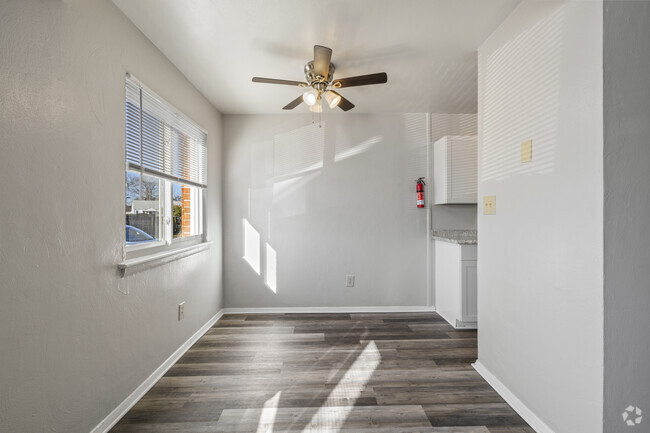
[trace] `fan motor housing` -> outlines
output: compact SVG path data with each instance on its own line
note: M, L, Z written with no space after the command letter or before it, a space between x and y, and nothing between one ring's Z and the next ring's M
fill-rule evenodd
M310 85L312 87L320 91L325 91L328 85L330 85L335 69L335 65L331 62L329 66L328 78L327 80L323 77L315 74L314 69L314 61L310 61L305 65L304 69L306 80Z

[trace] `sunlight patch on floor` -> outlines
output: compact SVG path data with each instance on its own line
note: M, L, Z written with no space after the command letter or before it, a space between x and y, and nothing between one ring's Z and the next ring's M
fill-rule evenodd
M341 429L353 408L355 403L381 361L381 355L374 341L370 341L362 352L346 372L332 391L327 399L312 418L309 424L303 430L303 432L309 432L314 431L314 428L321 428L328 431L337 431Z
M282 391L278 391L274 396L265 402L264 406L260 415L257 429L255 433L273 433L273 428Z

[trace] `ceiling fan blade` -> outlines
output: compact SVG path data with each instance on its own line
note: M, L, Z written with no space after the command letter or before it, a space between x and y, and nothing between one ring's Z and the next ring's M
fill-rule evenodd
M323 76L326 81L328 79L329 69L331 60L332 50L329 48L318 45L314 45L314 74Z
M344 78L335 80L332 84L335 88L339 88L359 86L378 84L382 84L387 82L387 74L384 72L378 73L359 76Z
M296 81L295 81L276 79L258 77L254 77L253 76L252 81L258 83L277 84L295 86L307 86L307 83Z
M301 95L289 103L284 107L283 106L283 110L290 110L296 107L302 103L303 101L303 96Z
M340 101L337 106L343 110L344 111L348 111L351 109L355 107L355 105L338 93L334 91L331 91L335 94L341 98Z

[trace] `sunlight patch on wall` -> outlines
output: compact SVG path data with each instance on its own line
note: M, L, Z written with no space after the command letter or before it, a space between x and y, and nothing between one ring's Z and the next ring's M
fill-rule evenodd
M481 181L505 179L518 174L545 174L553 171L557 138L556 133L560 119L560 72L564 18L564 7L560 7L555 12L497 50L487 58L480 57L479 80L485 83L482 100L484 104L482 121L481 166ZM520 143L531 138L534 144L533 158L530 163L520 164Z
M243 258L259 276L260 274L260 235L246 219L243 219L244 245L244 254Z
M297 191L320 174L316 172L304 175L287 179L278 180L273 183L273 202L275 203L292 194Z
M363 153L367 151L375 145L383 140L383 136L374 136L356 145L346 149L339 149L339 142L337 142L337 146L335 157L335 163L346 159Z
M317 426L325 431L330 431L335 432L342 428L351 411L353 410L355 403L381 361L381 355L374 341L370 341L354 362L349 368L317 412L313 416L310 423L302 432L310 431L311 425Z
M275 395L264 403L264 406L261 412L256 433L273 433L274 429L274 425L280 398L282 391L278 391Z
M265 281L267 286L273 293L277 293L277 255L275 250L266 242Z

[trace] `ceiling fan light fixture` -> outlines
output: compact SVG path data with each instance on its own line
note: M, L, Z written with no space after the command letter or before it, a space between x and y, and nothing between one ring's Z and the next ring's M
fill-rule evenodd
M333 91L329 90L327 91L326 91L324 95L329 107L332 109L336 107L340 103L341 99L341 96L337 93Z
M350 101L335 91L327 88L335 89L387 83L387 74L383 72L343 78L334 79L335 66L331 61L332 52L331 48L315 45L313 60L308 62L304 67L305 81L297 81L259 77L253 77L252 81L256 83L263 83L281 85L296 86L307 90L281 109L286 110L292 110L304 102L312 112L320 113L322 110L323 98L331 109L337 107L346 112L356 107Z
M308 91L304 92L303 97L303 101L310 107L315 105L317 101L318 97L318 92L314 89L309 89Z

